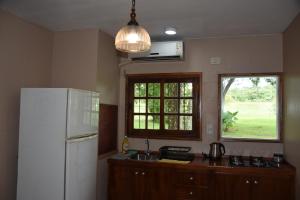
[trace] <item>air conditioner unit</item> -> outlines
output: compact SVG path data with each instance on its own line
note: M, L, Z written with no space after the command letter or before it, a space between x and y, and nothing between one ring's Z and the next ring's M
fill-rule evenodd
M183 60L184 51L183 42L184 41L165 41L161 42L152 42L151 48L149 52L132 54L129 54L129 58L134 61L155 61L174 60Z

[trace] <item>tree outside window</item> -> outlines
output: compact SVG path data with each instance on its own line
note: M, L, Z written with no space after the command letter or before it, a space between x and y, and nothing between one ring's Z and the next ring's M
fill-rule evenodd
M201 117L200 115L201 73L185 73L183 74L158 74L136 75L129 75L127 78L127 95L126 100L127 110L126 114L127 118L127 135L133 137L143 137L169 139L191 139L200 140L200 135Z
M219 110L220 125L219 127L220 137L224 139L235 140L235 139L242 140L248 140L252 141L255 140L276 141L280 141L282 104L281 101L281 85L280 74L224 74L219 76L220 107Z

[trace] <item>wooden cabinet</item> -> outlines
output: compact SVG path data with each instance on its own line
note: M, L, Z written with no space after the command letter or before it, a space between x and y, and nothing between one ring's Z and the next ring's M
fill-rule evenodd
M134 176L132 180L134 188L134 189L130 191L133 191L134 195L134 200L159 200L168 199L168 191L169 179L168 172L163 169L152 169L148 167L143 167L141 168L134 168L133 172Z
M160 169L153 169L149 167L142 166L136 165L110 165L109 174L109 178L108 199L111 200L162 200L169 199L168 197L169 175L168 170Z
M133 180L134 176L132 173L132 169L130 168L124 167L121 165L110 165L109 172L109 176L108 195L108 199L111 200L116 200L120 199L125 200L133 200L135 194L132 192L134 188L134 182Z
M170 190L173 188L170 188L170 170L165 168L156 168L149 170L149 175L148 173L146 184L147 184L149 188L148 190L147 197L143 199L152 200L163 200L170 199L169 196Z
M202 200L213 199L211 198L210 197L210 191L209 191L213 183L213 178L212 171L208 170L175 170L172 174L172 186L175 190L175 192L171 194L171 199L180 200Z
M255 200L291 200L294 198L293 195L294 191L293 182L291 178L279 176L275 177L259 176L255 177L252 177L252 199Z
M216 190L216 199L221 200L283 200L281 199L289 200L293 200L293 177L277 176L266 176L262 175L258 176L254 175L232 174L228 174L216 173L216 185L215 183Z
M225 166L215 168L211 167L196 166L192 164L188 165L165 164L156 162L148 162L124 160L115 160L111 159L109 162L109 173L108 196L108 200L284 200L294 200L294 180L295 172L293 168L287 165L280 169L241 168L230 168Z
M216 194L215 192L216 198L214 199L223 200L251 200L250 194L251 192L251 182L250 177L241 175L216 174L216 186L215 184L216 189Z

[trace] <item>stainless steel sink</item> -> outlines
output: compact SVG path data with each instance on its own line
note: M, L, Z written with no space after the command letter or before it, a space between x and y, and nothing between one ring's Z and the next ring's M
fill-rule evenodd
M159 159L158 155L151 154L149 155L143 153L139 153L134 155L130 158L133 160L146 161L155 161Z

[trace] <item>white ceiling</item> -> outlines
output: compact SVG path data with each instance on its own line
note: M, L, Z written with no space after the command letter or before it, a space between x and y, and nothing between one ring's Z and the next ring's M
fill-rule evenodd
M136 0L137 20L140 24L146 28L152 37L160 38L167 37L163 35L165 26L171 26L176 28L180 37L199 37L222 36L231 36L245 34L266 34L283 32L300 10L300 0ZM54 31L90 28L98 28L114 36L119 28L126 24L129 20L129 12L131 4L130 0L0 0L0 6L5 9L29 21L46 27Z

